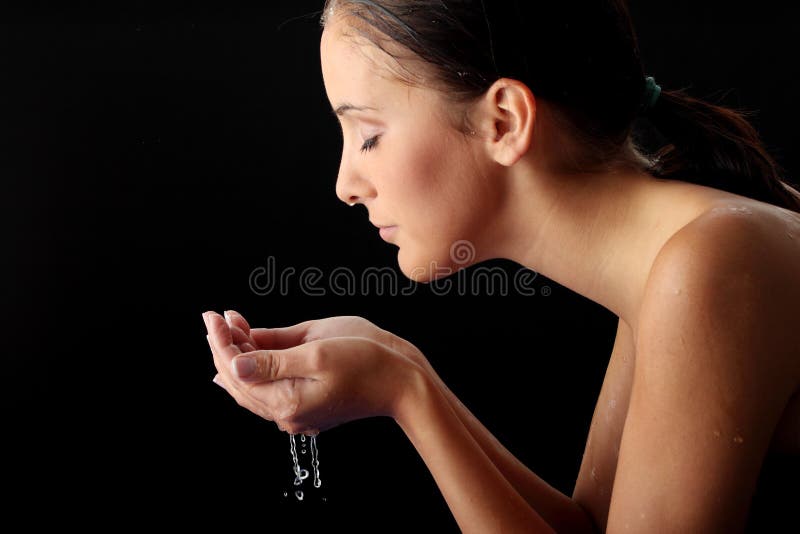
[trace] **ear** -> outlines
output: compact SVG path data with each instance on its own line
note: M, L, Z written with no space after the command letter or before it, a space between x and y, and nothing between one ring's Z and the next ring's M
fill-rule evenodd
M523 83L509 78L500 78L489 88L479 104L480 111L478 125L481 137L485 139L491 157L502 165L510 167L520 159L528 150L532 141L537 109L535 97L528 87Z

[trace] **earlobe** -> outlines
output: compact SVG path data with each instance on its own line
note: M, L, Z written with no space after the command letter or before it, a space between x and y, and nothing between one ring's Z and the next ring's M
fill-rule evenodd
M493 124L492 150L494 159L503 166L513 166L528 150L531 144L536 114L536 103L534 95L526 85L516 80L503 78L494 83L487 93L487 97Z

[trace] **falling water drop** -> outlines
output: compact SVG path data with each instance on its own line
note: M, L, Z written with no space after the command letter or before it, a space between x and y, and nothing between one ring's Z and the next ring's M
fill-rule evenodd
M305 469L300 469L300 473L298 474L297 475L294 481L294 485L297 486L301 485L304 480L309 477L309 472Z
M304 443L305 443L306 440L305 439L306 436L303 434L301 434L301 442Z
M293 464L293 471L295 475L294 486L301 486L306 478L309 478L309 470L300 467L297 451L297 446L294 434L290 434L290 448ZM319 475L319 468L318 451L316 439L316 435L312 435L310 440L311 454L311 462L314 474L313 481L314 488L320 488L322 484ZM303 492L298 488L294 495L300 500L303 500ZM301 442L303 446L301 453L305 454L305 436L301 434Z
M313 483L315 488L319 488L321 485L321 481L319 475L319 465L318 452L316 440L316 435L312 436L311 437L312 467L314 474L314 481Z
M294 435L290 433L290 451L292 456L293 462L293 470L296 476L295 481L295 485L299 485L300 475L300 470L298 458L296 450L296 445Z

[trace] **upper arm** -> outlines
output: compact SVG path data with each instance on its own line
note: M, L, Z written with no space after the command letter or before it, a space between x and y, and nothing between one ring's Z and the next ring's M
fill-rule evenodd
M637 329L635 369L628 412L622 436L606 532L742 532L762 461L791 388L786 372L782 373L774 351L780 350L782 322L774 320L768 264L754 239L758 229L745 225L746 219L735 216L705 219L668 243L657 259L648 282Z

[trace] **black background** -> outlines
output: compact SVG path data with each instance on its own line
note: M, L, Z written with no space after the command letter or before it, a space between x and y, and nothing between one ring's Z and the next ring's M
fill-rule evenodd
M338 266L360 273L372 265L397 269L396 247L380 240L362 207L345 207L334 194L341 138L321 81L317 16L301 17L321 8L322 1L263 2L260 8L149 7L140 3L60 8L30 5L23 11L4 9L0 29L0 165L3 181L6 364L3 369L8 451L5 472L21 506L36 506L28 521L75 520L85 525L108 515L115 524L253 520L268 528L289 520L300 526L313 519L357 531L456 530L454 522L429 472L398 426L388 419L357 420L319 435L322 487L300 504L282 496L291 484L288 435L243 409L211 381L214 372L200 313L237 308L256 326L282 326L333 315L361 315L416 344L458 396L515 455L556 488L571 495L615 332L616 318L604 308L539 275L533 284L536 296L438 293L423 285L410 295L307 296L294 280L286 294L257 295L248 287L251 272L274 258L278 269L316 267L327 275ZM798 66L795 58L798 8L759 3L737 12L723 2L662 2L631 5L647 72L665 88L688 87L692 94L759 111L753 121L771 152L797 183ZM492 263L512 273L521 267L499 260Z

